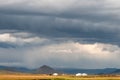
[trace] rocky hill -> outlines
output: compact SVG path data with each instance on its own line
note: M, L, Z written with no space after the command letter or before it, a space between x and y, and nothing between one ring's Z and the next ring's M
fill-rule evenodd
M40 68L36 69L36 71L34 72L41 74L51 74L56 73L60 73L60 72L46 65L41 66Z

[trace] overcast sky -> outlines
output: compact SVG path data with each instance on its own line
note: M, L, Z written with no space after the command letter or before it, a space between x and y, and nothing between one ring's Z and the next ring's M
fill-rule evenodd
M30 68L35 68L39 67L43 65L48 65L53 67L74 68L120 68L120 63L119 65L120 57L120 4L120 0L0 0L0 65L13 66L18 66Z

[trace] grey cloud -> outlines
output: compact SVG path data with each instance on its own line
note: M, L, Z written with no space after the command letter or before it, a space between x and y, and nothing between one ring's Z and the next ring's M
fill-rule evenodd
M109 42L116 42L114 41L119 40L119 30L120 30L118 25L117 24L115 25L111 23L110 24L104 23L95 23L88 21L84 20L72 19L59 18L46 16L28 16L8 15L1 15L0 22L0 29L4 30L5 29L11 30L15 30L27 32L34 33L40 36L45 37L60 38L64 37L69 38L69 37L74 38L92 38L101 39L99 40L103 42L108 40L106 39L109 39L108 43ZM115 38L114 40L111 38Z
M0 49L3 52L0 52L0 64L2 65L15 66L19 66L31 68L35 68L40 66L44 64L50 65L54 67L58 67L79 68L97 68L114 67L118 68L120 67L119 63L119 59L120 53L119 54L120 49L117 45L105 44L100 43L88 44L83 44L76 42L65 42L57 44L55 43L44 46L31 47L12 49L11 48L7 49ZM11 63L11 65L9 64L7 63ZM97 64L99 65L96 65Z
M71 0L67 1L67 0L66 1L60 0L57 1L53 0L49 1L43 0L45 1L41 0L37 1L29 0L30 1L26 0L21 0L23 1L16 0L18 1L14 0L16 1L6 1L6 2L6 4L2 4L3 3L5 3L5 2L1 2L1 6L0 8L1 12L1 13L6 14L4 13L9 14L25 14L30 15L28 14L33 15L31 14L36 15L57 16L62 17L66 17L70 18L68 17L75 18L73 17L77 18L77 17L85 19L86 17L86 19L90 19L90 21L92 17L93 20L97 20L100 19L105 20L107 18L107 20L111 19L115 18L110 16L114 15L111 13L115 13L118 9L120 6L119 6L116 8L111 8L115 6L113 4L113 6L109 8L109 6L110 6L112 5L108 3L111 1L104 0L104 1L102 0L98 2L99 1L93 0L90 1L86 0ZM114 11L110 12L112 11L110 10L116 10ZM105 16L106 18L104 18ZM108 6L108 9L107 7Z
M58 67L59 66L69 67L67 66L75 67L79 66L83 67L86 67L86 69L90 62L92 65L88 67L94 68L100 67L108 67L110 66L115 67L119 67L119 52L120 52L119 48L120 42L119 43L120 37L120 29L119 25L120 17L119 13L120 13L119 9L120 7L118 3L120 2L119 0L79 0L38 0L0 0L0 35L6 34L10 34L12 36L9 36L1 37L0 42L0 52L2 51L1 55L7 60L5 60L0 57L0 64L9 65L9 61L14 65L25 66L34 68L46 63L47 64L55 66L55 63ZM7 56L8 52L12 53L11 55ZM80 63L78 64L80 65L74 64L74 65L72 64L76 62ZM72 56L75 56L71 59L68 58ZM79 50L76 46L80 46ZM94 66L96 65L94 64L99 63L99 65ZM72 49L73 53L70 53ZM59 54L60 51L63 54ZM103 56L99 55L101 54L105 55ZM48 54L48 57L44 56ZM52 51L51 53L51 48L53 49ZM16 46L20 46L21 47L16 47ZM94 43L98 42L98 44ZM16 57L20 57L20 59L18 58ZM60 48L63 47L64 49ZM85 47L82 49L80 48ZM23 46L20 45L23 44ZM56 51L53 50L56 49ZM50 50L50 52L47 51ZM10 57L10 59L7 58ZM94 60L93 58L94 55ZM105 57L104 59L102 58ZM87 64L82 64L85 63Z
M15 32L9 33L11 32L7 33L1 33L0 36L0 47L3 48L11 48L24 47L37 45L35 46L40 45L41 45L45 42L48 43L49 41L49 39L39 37L29 33L23 32Z
M35 1L31 0L27 1L29 0L25 0L19 1L21 0L14 1L14 0L12 1L4 2L3 0L1 3L1 13L3 14L7 13L8 15L10 14L14 14L12 15L18 14L18 17L21 13L21 15L25 15L26 16L30 14L32 16L47 16L51 18L52 19L58 17L72 19L81 19L86 21L86 23L90 21L94 21L92 22L93 24L97 22L99 23L104 22L110 24L108 23L114 22L116 25L116 22L120 23L118 21L119 19L117 13L114 12L118 11L119 6L116 7L118 8L113 8L116 6L113 4L112 6L112 0L109 1L105 0L104 1L102 0L98 2L99 1L93 0L90 1L86 0L76 0L62 1L64 0L58 1L53 0L49 1L44 0ZM113 2L115 3L117 2Z

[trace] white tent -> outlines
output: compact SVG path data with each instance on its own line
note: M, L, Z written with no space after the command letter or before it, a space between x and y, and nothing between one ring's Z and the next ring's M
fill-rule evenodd
M76 76L87 76L89 74L83 73L77 73Z
M82 76L87 76L89 74L83 73L82 72Z
M82 76L82 74L81 73L77 73L76 76Z
M53 76L58 76L58 73L53 73Z

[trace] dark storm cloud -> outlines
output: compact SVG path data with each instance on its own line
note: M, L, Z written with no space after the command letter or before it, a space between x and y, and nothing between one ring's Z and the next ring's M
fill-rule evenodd
M105 39L109 39L109 42L112 42L112 38L116 38L117 39L119 32L118 33L119 29L119 28L115 27L117 26L114 27L109 24L108 25L103 23L99 24L101 23L96 23L95 21L95 23L82 20L76 19L78 20L74 19L70 19L60 18L48 16L33 16L17 15L0 15L1 19L0 17L0 29L17 30L34 33L40 36L45 37L60 38L58 37L63 38L67 37L74 38L92 38L101 39L101 41Z
M42 26L46 27L46 29L50 27L51 27L52 31L50 33L53 32L60 33L54 28L60 29L58 28L62 26L64 30L64 26L70 26L72 25L72 28L74 25L75 29L75 30L80 27L81 31L85 26L85 28L99 30L99 27L102 27L104 30L104 27L109 26L108 28L106 30L112 27L110 27L112 21L114 25L115 23L119 25L118 18L115 17L117 12L118 12L119 6L115 7L116 2L115 2L111 0L110 1L104 0L99 1L93 0L90 1L86 0L70 0L69 2L61 0L62 1L57 1L51 0L53 1L40 0L32 1L34 0L27 1L29 0L25 0L19 1L21 0L13 1L15 0L11 0L9 1L1 1L0 14L1 12L2 16L9 18L8 15L14 17L14 15L17 16L28 16L26 20L28 20L26 23L27 24L21 22L23 21L21 18L17 18L19 24L19 21L21 24L21 25L17 25L13 23L13 25L11 24L10 27L11 25L13 29L22 29L26 30L26 27L31 28L33 29L30 29L37 32L39 31L36 31L41 29L43 32L46 31L46 30L41 27ZM32 28L35 22L34 20L32 25L31 21L28 19L32 19L33 18L28 18L32 16L39 16L48 17L50 18L46 20L42 20L43 18L39 19L41 20L38 19L41 24L37 24L35 25L40 27L36 27ZM87 26L80 24L71 24L72 22L68 19L73 19L84 20L82 21L86 24L90 21L91 23L92 24ZM61 23L55 22L54 18L64 18L69 20L67 22ZM103 22L103 25L92 27L97 23L102 24ZM114 2L113 7L111 7L111 2ZM109 24L109 25L104 25L104 23ZM8 23L11 23L13 22L9 22L9 20L8 19ZM5 13L8 16L4 16ZM115 28L113 29L117 28L113 25ZM28 27L28 26L32 26L32 27ZM2 26L6 27L3 25L2 25ZM1 19L3 19L2 17ZM21 19L22 21L20 21ZM68 25L69 23L70 25ZM44 32L46 33L48 32ZM47 33L49 34L49 32ZM70 34L69 32L68 34ZM16 21L16 18L15 19ZM16 22L17 24L17 21ZM19 27L20 26L22 27ZM69 31L69 28L68 29Z
M0 65L15 66L23 66L31 68L35 68L40 66L41 65L46 64L54 66L71 67L73 67L78 68L79 66L82 68L94 68L115 67L120 67L119 63L120 49L119 44L120 46L120 26L119 28L120 22L119 24L120 18L120 4L119 6L120 0L64 0L0 0ZM48 55L48 57L45 56Z

